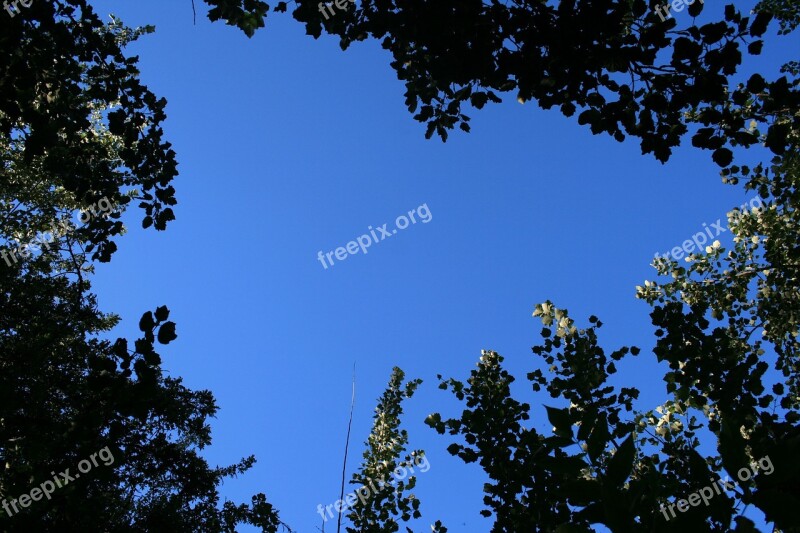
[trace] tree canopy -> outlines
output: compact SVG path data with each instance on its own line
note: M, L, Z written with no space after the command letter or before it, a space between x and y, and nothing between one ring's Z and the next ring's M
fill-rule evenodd
M396 2L385 0L367 0L329 20L320 17L316 3L298 0L292 15L316 38L324 31L339 38L342 49L365 39L376 38L393 56L392 66L406 86L406 105L416 120L427 124L426 137L436 133L446 140L448 131L456 126L469 131L465 106L480 109L488 102L501 102L501 94L511 92L522 102L533 100L546 109L557 107L566 117L578 113L578 123L588 125L594 134L606 133L621 141L628 136L639 138L643 153L652 153L661 161L666 161L683 136L691 132L693 146L714 150L714 160L724 167L732 163L731 147L758 144L760 136L748 126L752 120L766 128L766 144L776 155L786 151L788 127L797 127L797 116L789 116L790 125L773 119L798 106L797 82L784 76L770 81L755 73L742 84L731 81L746 54L758 55L763 47L763 37L776 15L787 28L797 19L790 2L765 2L754 16L745 16L731 3L724 8L724 19L679 30L675 17L662 22L654 9L662 4L657 0L595 0L548 3L536 1L507 2L491 1ZM698 16L706 7L702 1L688 5L688 16Z
M683 28L675 17L662 21L654 10L659 1L619 0L543 2L366 0L334 17L323 18L316 2L295 1L292 14L311 36L336 35L343 50L373 37L392 55L391 65L406 88L405 103L414 118L445 140L455 126L469 132L468 106L479 110L508 94L563 113L619 141L635 136L643 152L665 162L687 135L696 148L711 150L725 183L759 193L763 205L727 215L734 242L728 250L717 241L687 257L685 266L670 258L655 261L657 279L637 288L637 297L648 303L656 340L652 356L667 365L665 402L653 410L638 407L638 388L610 386L610 377L642 351L633 345L607 350L600 345L601 319L591 315L583 326L550 300L536 305L533 315L544 323L527 380L532 392L546 391L557 404L544 409L552 435L533 428L531 398L515 399L502 355L486 350L466 381L448 377L439 383L465 405L458 415L431 414L425 423L452 440L446 450L468 463L477 463L488 476L482 514L494 519L492 531L589 531L601 524L613 531L755 531L755 524L743 514L743 506L757 506L778 531L800 531L799 438L800 208L800 122L799 63L788 63L774 80L757 73L737 79L745 55L760 55L767 32L796 33L800 14L793 0L764 0L746 17L732 4L724 7L722 19ZM0 172L0 430L0 494L11 499L106 448L115 461L63 486L44 502L0 515L3 530L232 531L241 523L273 532L285 526L263 493L244 505L221 500L219 484L253 466L253 456L231 466L211 467L200 453L212 441L208 421L218 409L209 390L192 391L163 371L160 350L177 339L177 328L164 304L141 315L138 340L107 338L121 317L100 311L90 281L94 263L110 261L125 230L120 214L137 204L143 227L164 231L175 217L177 157L163 133L166 103L141 83L136 58L126 54L126 46L153 28L129 28L116 18L105 24L86 0L35 1L22 17L0 17L0 149L4 161ZM351 478L356 486L368 485L396 468L411 466L425 451L407 453L408 435L400 428L401 404L421 384L395 369L379 404L361 467ZM420 513L412 479L382 486L348 512L349 532L395 531ZM270 6L258 0L206 0L209 19L234 26L249 36L264 26ZM775 472L754 472L732 495L720 494L705 507L666 511L679 500L766 458ZM733 149L766 146L772 158L752 166L735 162ZM698 17L707 6L698 1L688 5L688 16ZM700 443L712 443L715 452L703 456ZM278 2L272 11L287 12L290 4Z
M35 2L24 17L1 17L0 45L4 50L0 79L0 148L3 158L0 182L0 236L2 260L0 277L0 457L6 466L0 473L0 492L7 507L0 515L3 531L233 531L237 524L249 523L276 532L280 524L277 513L260 493L241 506L221 499L217 489L224 479L245 472L256 460L250 456L231 466L211 467L200 453L212 441L208 420L218 409L209 390L193 391L163 372L157 346L169 344L178 337L166 305L141 315L138 340L107 338L120 317L99 310L89 282L94 261L109 261L117 247L112 239L125 233L120 215L135 201L144 211L142 225L163 229L174 216L175 189L169 184L176 174L175 154L161 137L165 103L139 82L135 59L124 56L124 46L151 29L129 29L116 19L103 24L86 2ZM24 501L33 486L57 478L55 472L72 472L100 450L107 450L113 463L94 466L91 476L68 478L43 500Z

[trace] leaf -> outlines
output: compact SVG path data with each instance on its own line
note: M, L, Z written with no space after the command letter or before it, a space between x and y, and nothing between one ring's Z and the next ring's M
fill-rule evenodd
M730 473L735 474L742 468L747 466L748 462L748 458L746 452L746 443L740 432L741 424L736 421L731 414L728 414L721 419L721 428L719 438L719 451L724 468Z
M157 366L161 364L161 357L157 353L153 351L154 352L149 352L144 354L144 361L148 364L152 366Z
M703 9L704 5L703 1L695 1L693 2L688 2L688 12L689 16L694 17L699 16Z
M759 530L755 527L755 523L747 517L741 516L735 517L736 527L734 531L738 532L747 533L759 533Z
M489 98L487 94L482 92L474 92L470 97L470 101L473 107L477 109L482 109L485 105Z
M769 127L765 141L765 145L769 148L776 154L783 154L786 150L786 146L790 129L789 124L773 124Z
M601 114L598 110L594 109L587 109L580 114L578 118L578 123L582 125L588 124L593 126L599 122L602 118Z
M165 345L177 338L176 329L176 324L170 321L165 323L159 328L158 337L158 342Z
M609 460L605 478L614 486L621 486L628 477L632 471L636 452L632 433L619 447L613 457Z
M714 151L712 158L720 167L726 167L731 164L733 159L733 155L732 151L726 148L719 148Z
M586 441L590 435L591 431L596 423L597 421L597 417L596 412L586 411L584 415L581 420L581 424L578 429L577 438L580 441Z
M114 355L123 359L127 358L129 356L128 351L128 343L127 339L122 338L118 338L113 345L111 350Z
M175 220L175 216L173 211L171 208L167 208L157 214L155 218L155 226L157 230L162 231L166 229L167 222Z
M767 84L765 79L760 75L756 73L751 76L746 83L746 87L749 92L756 93L761 92L765 90Z
M753 42L748 45L748 52L752 55L760 55L763 48L764 41L759 40Z
M750 35L754 37L759 37L763 35L766 31L769 24L773 17L773 15L760 10L757 14L750 28Z
M155 313L155 317L158 322L162 322L166 320L169 316L169 309L165 306L161 306L156 309Z
M589 505L591 502L601 500L602 492L600 483L596 480L577 479L579 480L568 482L564 485L564 491L567 499L570 505L583 506Z
M597 461L597 460L605 449L610 437L607 424L607 417L605 413L601 413L596 422L587 442L587 452L592 461Z
M155 321L152 312L148 312L143 314L141 318L139 323L139 327L140 331L145 332L151 331L155 325Z
M557 409L549 406L545 406L547 413L548 419L552 425L556 428L556 434L566 437L572 437L572 428L571 430L572 422L568 410L564 409Z

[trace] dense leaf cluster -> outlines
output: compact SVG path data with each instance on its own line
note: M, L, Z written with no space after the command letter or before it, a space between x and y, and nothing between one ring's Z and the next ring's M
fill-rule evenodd
M394 472L398 469L408 472L416 466L418 458L425 454L421 449L406 454L408 439L407 431L401 428L402 402L411 397L422 381L417 379L405 382L405 373L395 366L387 387L376 406L372 430L366 442L367 448L363 454L363 461L358 471L352 476L351 485L362 490L361 496L347 515L352 525L346 527L347 533L357 533L369 531L375 533L394 533L400 530L400 524L421 516L419 509L420 501L411 493L416 485L416 476L412 475L399 479L394 479Z
M532 349L537 363L527 376L532 392L546 391L560 406L545 408L551 433L536 430L530 401L516 400L501 355L487 350L466 382L448 378L440 383L466 405L458 417L429 416L426 423L453 438L448 451L487 472L483 515L494 519L493 531L588 531L600 524L614 531L754 531L753 523L742 515L743 506L754 505L781 531L798 531L800 424L798 329L800 322L800 191L799 63L789 63L775 80L756 74L734 82L746 54L758 56L773 18L784 35L797 30L800 13L792 0L764 0L746 17L733 5L721 7L721 20L694 25L705 4L694 1L683 20L661 21L654 11L660 0L478 1L366 0L326 21L314 1L297 0L292 13L315 38L326 32L339 37L341 48L375 37L393 56L392 66L406 86L406 106L428 130L446 139L452 127L470 131L465 107L480 109L513 91L520 102L535 100L616 139L639 138L642 150L665 162L687 134L695 147L712 150L725 182L759 192L765 207L728 215L734 243L729 249L717 242L687 258L687 266L663 259L654 265L666 281L646 282L637 295L651 305L656 338L653 356L668 367L664 377L667 400L653 409L640 409L637 388L610 386L610 377L640 349L624 347L607 354L598 342L599 319L580 330L566 312L545 301L533 313L543 321L542 343ZM176 340L176 327L165 306L141 316L139 339L106 339L119 318L99 311L88 280L93 260L109 261L117 246L112 239L126 231L119 214L135 202L143 211L142 226L163 230L174 217L176 159L162 131L166 103L140 83L135 59L124 54L124 46L152 28L129 29L116 19L105 25L85 0L35 1L23 16L0 17L0 251L10 251L105 198L116 210L60 235L46 247L0 267L0 461L0 495L14 499L32 486L108 445L117 460L113 468L100 468L14 517L0 515L2 530L228 531L245 522L273 532L281 526L277 513L260 493L248 506L219 501L218 484L252 465L253 457L227 467L211 467L198 454L211 441L207 422L217 409L209 391L191 391L163 372L157 347ZM418 387L396 368L379 407L355 485L369 484L423 452L406 453L408 435L400 428L401 404ZM350 512L351 532L399 531L401 523L420 516L411 479L379 489ZM776 472L744 482L735 491L665 522L661 507L767 456ZM223 20L250 35L263 25L270 6L260 0L206 0L210 20ZM760 144L775 154L771 162L752 166L734 165L732 148ZM289 3L279 1L273 10L285 13ZM706 456L700 452L706 442L716 445Z
M70 469L105 447L115 458L113 465L99 466L56 489L50 498L0 513L2 531L234 531L238 524L251 524L273 533L281 524L274 509L260 493L247 505L221 500L218 490L223 480L246 471L255 461L251 456L231 466L211 467L200 453L212 441L208 421L218 409L209 390L191 391L177 378L165 375L157 346L169 344L178 337L165 305L143 315L139 323L140 339L109 339L110 331L120 320L99 310L89 282L94 260L109 261L117 247L112 239L126 232L120 215L135 201L143 210L142 226L161 230L174 218L175 190L170 183L176 174L175 154L163 138L164 100L156 97L139 81L135 58L125 56L124 46L151 28L129 29L116 19L104 24L86 1L79 0L35 2L21 16L0 16L0 254L0 456L0 498L10 503L57 473ZM97 211L101 202L114 207L111 211Z
M501 102L500 93L514 91L521 102L534 100L545 109L557 107L568 117L578 112L578 122L589 126L594 133L606 133L621 141L627 136L640 138L643 153L651 153L664 162L684 135L691 132L693 145L714 151L714 158L722 167L731 164L731 146L751 146L760 140L749 127L750 120L768 125L767 146L777 154L785 151L787 126L771 119L782 110L800 106L796 80L784 77L769 81L757 74L738 86L731 82L745 54L760 55L764 36L775 11L783 21L791 15L787 3L767 2L755 16L746 17L732 4L725 7L723 20L678 30L676 17L662 22L654 10L663 3L658 0L576 0L548 3L532 0L504 2L499 0L439 1L364 0L357 7L327 21L320 16L316 2L298 0L294 15L315 38L324 31L339 37L343 50L358 41L374 38L393 54L392 66L406 86L406 104L417 120L427 123L427 137L435 132L446 140L448 131L457 125L468 132L469 117L462 112L465 105L480 109L488 102ZM705 6L701 1L688 6L688 17L698 16Z
M466 383L453 379L441 381L467 407L459 416L444 420L440 414L431 415L426 422L439 432L457 437L448 450L468 463L477 461L492 481L486 488L484 515L494 517L493 531L590 531L600 523L613 531L756 531L754 523L742 513L749 506L757 507L778 531L799 531L800 467L795 458L800 451L800 239L800 129L787 130L788 149L767 165L733 166L722 173L725 182L758 191L764 204L747 210L735 209L727 216L734 243L728 248L717 241L685 258L684 264L662 258L653 264L665 281L646 281L636 294L651 305L656 340L652 355L667 366L664 378L667 401L653 409L637 408L638 389L609 386L609 377L640 349L623 347L609 354L598 344L599 319L590 316L590 327L580 330L566 312L545 301L533 313L543 321L542 344L532 348L539 364L527 376L533 391L545 390L567 408L546 407L553 435L542 435L530 421L530 405L513 398L510 385L516 379L502 367L503 357L485 351ZM709 503L672 516L663 508L728 477L738 483L733 492L716 495ZM775 471L742 480L738 473L767 457ZM796 109L775 120L788 125Z

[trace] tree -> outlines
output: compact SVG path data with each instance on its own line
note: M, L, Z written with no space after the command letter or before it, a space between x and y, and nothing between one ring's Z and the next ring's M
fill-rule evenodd
M651 316L657 340L652 354L670 367L664 377L668 399L654 410L636 410L637 389L611 387L607 381L628 356L639 355L639 347L622 347L608 354L598 341L599 319L590 316L588 327L579 329L567 311L547 302L537 305L533 314L543 320L542 343L532 349L540 364L526 376L534 391L544 390L569 407L546 407L553 435L540 434L529 423L531 406L512 397L509 385L516 379L504 369L502 355L485 351L466 383L451 378L441 383L467 406L460 416L447 419L436 413L426 421L437 432L458 438L448 449L467 463L478 462L493 482L486 487L484 516L494 516L493 531L588 531L599 523L614 531L756 531L754 523L742 514L748 505L758 507L779 532L800 531L800 518L795 510L800 503L800 465L795 461L800 449L798 349L800 345L800 241L800 195L800 129L787 129L788 148L768 165L760 164L753 168L734 166L722 172L723 180L758 192L764 205L747 210L736 209L727 215L734 242L729 251L718 240L688 256L685 268L672 258L655 260L657 273L671 281L646 281L636 294L652 306ZM798 113L797 107L776 118L776 124L792 124ZM704 456L699 450L702 443L714 446L716 453ZM732 496L716 489L722 486L734 489Z
M656 260L657 273L674 279L664 283L647 281L637 295L653 306L652 317L657 340L653 355L670 366L664 377L669 398L662 406L642 412L633 408L639 390L608 386L608 379L627 356L640 354L638 348L623 347L608 354L598 343L599 319L590 316L588 328L578 329L568 312L545 301L533 313L543 321L542 343L532 349L541 363L527 375L534 391L544 390L570 407L546 409L554 434L546 437L528 425L531 406L512 397L509 385L516 379L503 368L503 357L486 351L466 384L452 378L441 383L468 407L459 417L444 420L434 413L426 422L440 433L459 437L447 450L469 463L477 461L493 481L486 490L484 515L495 517L493 531L588 531L597 523L616 531L673 531L679 527L694 531L755 531L753 523L742 515L742 506L755 505L779 531L800 531L800 520L795 510L800 503L798 383L800 242L797 189L800 182L800 157L796 149L767 168L735 168L723 173L732 184L746 176L748 189L759 190L765 204L747 211L735 210L727 215L735 245L728 251L717 241L689 256L687 268L672 260ZM705 494L704 505L675 515L674 502L692 494ZM725 473L738 484L732 496L709 490ZM701 443L716 443L717 453L705 457L697 450ZM762 472L742 478L751 466L760 465Z
M479 109L507 92L561 112L617 139L639 137L642 150L665 162L686 134L698 148L711 149L726 182L760 192L765 209L730 215L736 242L729 252L716 243L692 256L688 268L671 261L657 261L658 274L673 276L672 282L647 282L638 295L651 305L657 339L654 355L671 367L665 378L670 396L657 410L637 410L635 388L613 389L607 379L637 347L623 347L607 355L598 342L599 319L579 330L567 312L546 301L535 308L545 327L534 353L543 363L526 376L534 390L546 390L566 406L546 409L554 435L542 435L529 424L531 406L512 397L509 385L516 379L503 369L500 354L485 352L466 384L452 378L441 383L467 405L459 418L428 417L428 425L457 439L447 449L469 463L477 461L489 475L483 514L495 517L494 531L584 530L601 523L615 531L668 530L686 525L691 530L753 530L737 504L757 505L783 531L800 530L792 511L799 495L793 458L797 450L798 198L799 64L789 64L777 80L754 74L738 86L731 82L745 54L758 55L773 18L785 34L797 29L797 9L789 0L762 0L754 16L744 17L732 4L724 8L724 20L677 30L677 20L659 20L656 0L533 2L399 2L370 0L325 21L316 3L297 0L293 13L312 36L337 35L344 50L357 41L376 37L393 56L392 66L406 85L406 106L443 140L454 126L469 131L466 105ZM162 131L166 104L139 82L135 58L125 56L124 45L149 29L130 30L117 21L104 25L85 0L35 2L22 17L0 17L0 116L2 252L20 252L0 268L0 395L0 456L9 466L0 476L0 492L11 497L30 491L33 484L107 449L117 462L113 470L96 465L88 475L58 488L47 501L2 517L5 530L32 528L230 531L240 522L275 531L281 522L262 494L249 505L219 504L218 485L223 478L247 470L252 457L228 468L211 468L196 453L211 441L206 419L217 409L208 391L191 391L162 373L156 346L177 338L166 306L141 316L141 339L109 341L102 338L120 319L98 311L88 280L92 261L110 261L124 227L113 212L92 215L82 227L61 232L40 252L18 247L79 210L106 204L122 210L136 201L144 213L141 225L163 230L174 217L176 158ZM412 394L416 381L401 390L402 374L395 372L379 407L386 419L375 422L398 442L372 440L355 483L373 480L382 461L405 465L405 434L399 431L399 399ZM418 511L413 497L389 490L355 508L350 518L356 530L393 530ZM775 470L743 482L734 496L716 495L706 508L670 516L672 501L768 457ZM263 25L270 7L258 0L207 0L210 20L223 20L250 35ZM764 144L776 155L769 165L734 166L732 148ZM701 439L718 442L717 453L706 457L697 452ZM705 8L697 1L687 11L693 17ZM273 10L285 13L289 4L279 1Z
M420 501L412 495L406 495L406 491L412 491L416 484L416 477L405 473L418 465L419 460L425 456L421 449L405 455L408 439L407 430L400 429L403 400L412 397L421 380L412 380L404 385L405 375L401 369L394 367L388 386L377 405L372 430L366 442L367 448L363 454L364 461L358 472L353 475L351 483L358 488L357 493L360 497L347 515L353 526L345 528L350 533L369 531L375 533L393 533L399 531L398 517L403 522L422 516L419 511ZM405 475L395 477L396 471Z
M25 10L24 16L0 16L0 48L3 52L0 75L0 138L17 141L27 164L36 157L39 170L52 186L62 188L83 205L91 205L102 198L124 205L136 200L145 212L142 224L162 231L174 217L172 207L177 203L171 182L177 174L176 154L163 138L162 124L165 119L166 100L153 94L138 78L137 58L125 55L124 47L132 40L154 30L151 26L132 30L114 18L110 24L104 24L87 0L57 0L50 2L35 2ZM263 24L266 4L256 0L207 0L212 7L208 17L236 26L249 35ZM92 128L91 119L99 105L104 110L103 121L119 143L113 163L105 159L95 143L83 142ZM109 239L121 231L120 224L104 225L100 220L92 220L89 247L95 251L95 258L106 262L116 248ZM126 196L123 192L130 188L138 188L136 196Z
M723 20L679 30L676 18L660 20L661 0L591 0L548 3L530 0L490 1L397 2L390 0L365 0L333 17L323 17L318 1L296 0L293 17L305 25L308 34L318 38L324 31L339 38L343 51L356 42L375 38L393 55L392 67L406 86L406 105L416 120L427 124L427 138L436 133L444 140L456 125L469 132L469 117L462 111L467 105L481 110L487 102L501 102L500 94L514 91L519 102L534 100L546 110L557 106L566 117L579 112L578 123L590 125L593 133L606 133L621 141L629 135L640 139L642 153L652 153L663 163L691 129L693 145L714 151L713 158L723 168L731 164L731 147L755 145L760 137L747 127L750 121L768 125L767 146L778 155L787 147L787 126L772 120L783 108L800 106L796 84L784 76L769 82L757 74L735 87L730 83L745 54L759 55L771 20L777 18L785 30L792 27L797 12L790 0L764 0L754 17L745 17L731 4L725 7ZM695 17L705 9L703 1L689 4L688 16ZM278 2L274 11L286 12L288 2ZM800 118L791 118L794 129Z
M759 55L771 21L778 20L781 34L792 33L799 23L794 1L762 0L753 16L745 18L733 4L724 7L724 19L680 30L676 19L660 21L657 1L471 2L405 2L366 0L334 17L321 17L316 3L298 0L292 13L315 39L325 32L338 37L343 51L357 41L376 38L393 54L392 66L406 85L406 104L416 120L427 123L427 138L435 132L445 140L453 126L470 131L462 106L500 102L499 93L515 91L519 102L534 100L543 108L557 107L597 133L608 133L621 142L628 135L640 138L642 151L664 162L686 134L697 148L711 149L725 182L758 191L766 206L745 213L734 210L729 217L736 244L729 252L717 242L691 256L688 268L668 259L656 262L657 273L674 278L668 283L647 282L638 294L653 307L651 315L658 339L653 354L670 365L665 378L669 400L655 410L636 410L637 389L610 387L607 379L628 356L641 353L637 347L622 347L607 354L598 341L599 318L590 317L590 325L579 330L566 311L546 301L534 311L543 320L542 343L532 349L543 365L527 374L534 391L544 390L570 407L547 407L554 435L541 435L530 425L530 405L511 396L510 384L516 379L503 368L501 355L485 351L466 383L451 378L440 383L466 405L460 416L444 420L438 412L427 419L429 426L458 438L447 449L468 463L478 462L493 482L487 485L484 515L495 517L493 531L585 531L599 523L615 531L730 530L754 530L752 522L742 515L740 504L755 505L782 531L800 530L797 475L798 413L797 341L798 331L798 143L800 123L797 62L785 66L781 77L770 81L756 73L739 85L732 82L745 54ZM675 510L671 500L706 489L726 472L732 476L767 459L775 471L749 474L732 496L717 495L706 509ZM775 156L770 165L733 166L733 148L764 144ZM717 442L717 454L703 457L698 450L700 442ZM687 8L690 18L699 15L705 4L696 1ZM287 4L279 1L275 11L286 11Z
M135 200L145 212L142 225L164 229L176 202L170 182L175 173L174 154L161 137L164 104L139 83L134 61L123 56L124 46L150 29L126 29L118 19L103 25L84 2L34 3L25 17L3 18L2 45L5 49L0 104L0 149L3 159L0 201L0 458L5 467L0 474L0 527L5 531L234 531L237 524L251 524L273 533L282 525L275 510L260 493L248 504L221 503L218 488L224 479L245 472L255 461L252 456L226 467L211 467L198 453L212 441L208 421L218 410L211 392L186 389L179 378L165 376L156 346L169 344L178 337L166 305L144 314L139 323L141 337L130 343L125 339L108 340L108 333L121 319L98 310L91 286L92 261L108 261L117 247L112 239L125 231L119 215Z
M388 385L378 402L373 419L373 427L367 439L362 463L349 482L356 489L333 504L326 507L318 506L318 511L323 517L323 532L325 521L335 516L333 511L342 508L337 525L337 532L341 531L341 517L346 508L346 518L351 522L344 529L349 533L393 533L399 531L401 525L421 517L421 503L412 490L416 487L417 471L425 472L431 467L423 450L417 450L407 453L408 437L407 431L401 428L404 401L411 398L422 381L418 379L406 381L405 374L400 368L394 367ZM430 528L435 533L447 533L447 528L438 521ZM411 531L407 524L406 531Z

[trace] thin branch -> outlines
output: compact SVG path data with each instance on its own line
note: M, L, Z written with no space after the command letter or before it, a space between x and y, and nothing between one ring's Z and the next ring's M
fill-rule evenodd
M339 501L341 502L344 497L346 474L346 468L352 422L355 398L355 364L354 362L353 370L352 391L350 413L346 441L343 465L340 497ZM341 527L342 515L343 513L341 504L339 508L337 523L337 533L340 533Z

